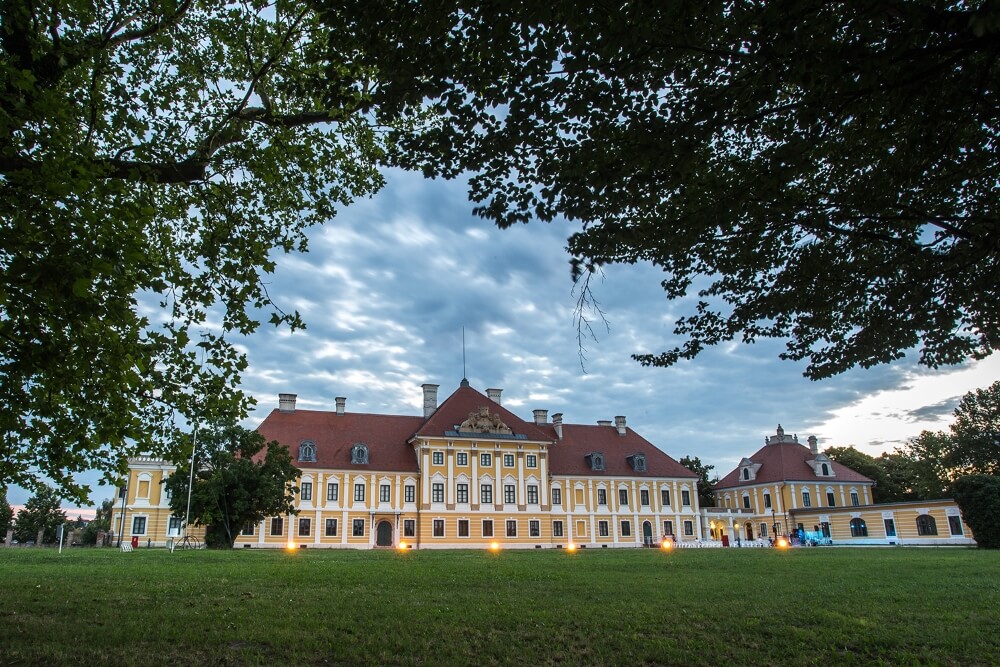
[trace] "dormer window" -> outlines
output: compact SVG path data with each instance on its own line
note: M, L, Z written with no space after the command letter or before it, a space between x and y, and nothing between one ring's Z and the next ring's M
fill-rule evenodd
M367 465L369 462L369 455L368 446L362 442L358 442L353 445L351 451L351 463L355 465Z
M305 441L300 444L298 460L301 462L316 462L316 451L315 444L311 441Z
M750 478L750 472L749 468L743 468L742 472L743 474L743 480L749 480Z
M833 469L831 460L829 458L826 454L820 453L813 459L806 461L813 469L816 476L825 477L835 477L836 475Z
M830 469L828 464L824 462L821 466L821 474L824 476L829 476L830 474Z
M647 468L647 464L645 455L641 453L636 453L626 458L635 472L646 472Z
M592 452L585 457L593 471L605 471L605 464L603 452Z

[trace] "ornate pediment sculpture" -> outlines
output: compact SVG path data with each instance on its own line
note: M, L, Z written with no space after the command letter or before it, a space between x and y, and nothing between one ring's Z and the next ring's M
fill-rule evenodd
M488 406L484 406L470 413L468 418L459 425L458 431L470 433L499 434L512 435L513 431L505 424L501 420L498 414L491 414Z

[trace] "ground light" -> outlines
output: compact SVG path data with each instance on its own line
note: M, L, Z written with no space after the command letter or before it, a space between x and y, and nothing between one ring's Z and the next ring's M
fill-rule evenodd
M401 541L398 546L398 550L405 551L408 547L407 543L405 541Z
M575 552L577 548L577 545L572 542L569 542L566 547L567 552Z
M777 549L785 549L789 548L789 543L787 537L781 536L777 538L775 545Z
M493 552L499 552L500 548L500 546L498 542L495 541L490 544L489 550Z
M294 551L297 548L295 543L291 541L289 541L286 545L286 549L290 551Z
M668 539L661 540L661 549L665 551L671 551L674 546L672 540Z

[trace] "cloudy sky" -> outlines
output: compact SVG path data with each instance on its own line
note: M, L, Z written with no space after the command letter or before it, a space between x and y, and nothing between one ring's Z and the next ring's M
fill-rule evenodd
M582 364L574 319L576 299L564 245L571 225L535 223L503 231L472 215L463 182L426 181L416 174L390 172L388 186L373 199L357 202L325 226L311 230L309 254L282 256L268 291L284 309L299 309L309 328L293 334L266 325L242 343L251 363L243 386L259 403L247 426L254 426L276 407L278 392L297 393L299 408L333 409L335 396L346 396L348 411L417 415L422 409L421 383L440 384L439 401L456 389L463 376L462 331L465 327L466 373L475 389L502 388L502 404L529 421L535 408L564 413L567 423L590 423L624 414L632 428L675 458L696 455L722 475L759 448L779 423L802 440L816 434L822 446L851 445L872 454L896 447L925 429L945 429L961 395L1000 378L1000 357L937 372L917 367L911 359L869 370L858 369L817 383L803 378L804 364L778 360L780 340L722 346L668 369L643 368L629 358L633 352L660 352L673 346L672 326L689 304L666 302L657 270L647 265L609 267L592 286L609 328L595 318L596 340L586 340ZM110 488L95 486L92 501L112 496ZM28 494L11 488L9 501L23 504Z

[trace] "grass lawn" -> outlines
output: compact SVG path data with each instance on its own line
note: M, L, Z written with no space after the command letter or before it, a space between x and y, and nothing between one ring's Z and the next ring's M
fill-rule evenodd
M763 549L641 550L525 551L390 552L241 550L230 552L142 550L126 555L110 549L19 549L0 549L0 664L487 664L856 665L905 664L979 665L1000 663L1000 552L954 548L818 548L781 551Z

